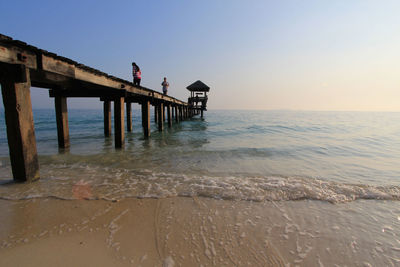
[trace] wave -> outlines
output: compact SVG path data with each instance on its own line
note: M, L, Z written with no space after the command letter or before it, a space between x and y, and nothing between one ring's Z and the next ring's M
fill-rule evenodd
M393 185L379 186L356 184L350 184L328 181L320 179L303 177L265 176L218 176L156 172L149 170L132 170L76 164L71 166L61 165L42 169L42 178L39 182L28 184L15 184L3 183L0 187L0 199L7 200L19 200L39 198L54 198L67 200L80 199L96 200L100 199L112 201L121 200L125 198L149 198L184 197L204 197L227 200L261 201L280 201L313 200L326 201L332 203L340 203L352 201L359 199L388 200L400 201L400 186Z

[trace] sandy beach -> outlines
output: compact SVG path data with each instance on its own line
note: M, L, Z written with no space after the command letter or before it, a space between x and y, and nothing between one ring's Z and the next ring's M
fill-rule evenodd
M392 223L375 213L370 213L366 219L361 211L369 201L359 201L351 203L335 205L318 201L272 202L259 203L244 201L231 201L202 198L185 198L177 197L161 199L127 199L117 202L98 200L81 200L35 199L19 201L0 201L1 212L0 245L0 266L187 266L324 266L332 264L360 266L395 265L399 263L399 244L395 244L399 229L395 227L399 219L395 217L399 209L394 202L374 204L393 209Z

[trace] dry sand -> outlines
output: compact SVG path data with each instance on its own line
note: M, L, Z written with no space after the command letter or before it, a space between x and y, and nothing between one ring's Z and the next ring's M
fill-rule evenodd
M245 201L231 201L202 198L177 198L159 199L127 199L117 202L98 200L77 200L37 199L14 201L0 200L0 266L285 266L326 266L335 263L339 265L395 265L398 251L394 250L386 236L379 239L373 229L379 222L361 222L358 206L364 206L368 202L337 205L314 201L256 203ZM392 229L392 236L399 233Z

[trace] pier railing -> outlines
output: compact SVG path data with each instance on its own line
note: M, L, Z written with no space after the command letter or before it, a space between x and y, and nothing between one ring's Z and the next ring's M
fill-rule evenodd
M158 125L158 129L162 131L164 127L165 115L165 108L167 112L168 127L172 127L173 119L178 122L192 116L195 112L189 104L170 96L164 95L148 88L136 86L130 82L81 64L72 60L38 48L0 34L0 83L1 83L10 156L14 180L19 181L32 181L39 178L39 166L38 162L30 92L31 86L49 89L49 96L55 98L55 106L57 126L58 144L60 148L68 148L70 144L69 137L67 104L67 97L87 97L98 98L103 101L104 115L104 136L111 136L111 102L114 102L114 125L115 147L121 149L124 145L125 121L124 106L126 104L127 131L132 131L132 118L131 103L139 103L141 107L143 133L146 138L150 136L150 104L155 107L155 121Z

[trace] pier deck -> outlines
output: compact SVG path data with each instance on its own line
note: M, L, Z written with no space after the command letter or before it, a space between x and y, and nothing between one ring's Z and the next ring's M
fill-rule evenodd
M59 148L68 148L70 144L69 139L67 97L85 97L98 98L104 102L104 136L111 136L111 102L114 102L114 125L115 147L120 148L124 147L125 119L125 109L126 104L127 131L132 131L132 124L131 103L139 103L141 107L143 133L145 137L150 137L150 105L154 105L156 122L160 131L164 130L165 111L166 107L168 116L168 127L172 127L173 115L176 123L187 118L193 114L191 105L185 102L144 87L133 86L133 83L81 64L72 60L38 48L0 34L0 82L2 90L9 148L14 181L31 181L39 179L39 169L30 93L31 86L49 89L49 96L54 98Z

